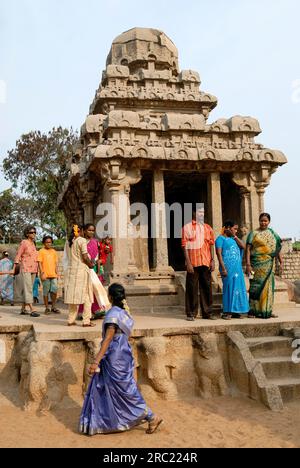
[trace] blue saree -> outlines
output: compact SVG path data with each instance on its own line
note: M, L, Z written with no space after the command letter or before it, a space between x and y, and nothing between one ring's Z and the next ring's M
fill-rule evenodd
M223 236L219 236L216 241L216 248L222 249L222 253L223 261L228 274L227 278L222 276L223 286L223 313L232 313L245 314L249 312L249 304L242 265L242 252L234 239Z
M137 385L133 375L134 371L134 363L131 346L128 341L134 324L133 320L129 314L123 309L116 307L112 307L105 317L102 336L104 338L107 326L112 324L116 326L116 332L113 339L110 344L108 349L100 364L100 373L94 374L86 395L80 419L79 432L90 435L118 432L126 431L139 424L144 420L148 421L153 417L153 413L147 406L137 387Z

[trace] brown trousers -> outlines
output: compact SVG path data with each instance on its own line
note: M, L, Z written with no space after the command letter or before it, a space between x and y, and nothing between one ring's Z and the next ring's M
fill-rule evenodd
M203 318L207 318L211 315L212 297L212 280L211 273L209 268L205 266L195 267L193 274L187 272L186 281L186 313L187 317L196 317L198 313L199 303L199 294L200 296L200 306Z

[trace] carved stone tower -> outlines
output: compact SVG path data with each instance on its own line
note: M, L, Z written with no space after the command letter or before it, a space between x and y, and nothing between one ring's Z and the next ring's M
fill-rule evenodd
M153 29L133 28L115 39L107 59L106 67L86 121L81 130L80 144L70 162L70 175L63 188L59 203L70 222L98 222L97 207L104 202L111 202L118 214L121 208L120 199L127 200L128 204L143 203L149 208L149 226L160 214L162 224L166 223L167 212L151 213L151 203L176 203L183 207L185 203L197 202L205 204L207 220L218 235L225 218L233 218L246 231L256 227L259 215L264 209L264 193L276 168L288 162L282 152L265 148L254 140L261 132L259 122L253 118L237 116L208 123L209 114L217 105L217 98L200 90L201 81L198 72L179 69L177 48L163 32ZM184 261L179 239L171 233L171 238L126 239L119 236L114 237L115 260L111 279L125 282L128 293L136 297L135 306L142 305L146 295L153 306L161 304L159 297L165 296L165 305L177 305L175 272L184 269Z

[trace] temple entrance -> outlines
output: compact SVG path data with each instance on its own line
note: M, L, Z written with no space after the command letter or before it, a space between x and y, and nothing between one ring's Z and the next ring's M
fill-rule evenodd
M183 252L181 246L181 229L185 222L190 222L191 218L184 220L184 205L189 204L204 203L206 216L205 222L211 224L211 217L210 208L208 205L208 193L207 174L201 174L196 172L184 173L179 173L172 171L164 171L165 197L165 201L170 207L177 203L181 208L181 217L179 230L175 225L175 211L170 211L168 247L169 264L176 271L180 271L185 270L185 262ZM146 205L148 213L148 239L142 239L135 243L136 259L136 264L141 271L148 271L154 269L154 241L151 236L152 217L151 210L153 182L153 175L152 171L142 171L142 180L137 184L131 186L130 199L130 203L142 203ZM241 202L241 197L238 186L232 182L230 174L222 173L221 179L222 213L223 221L230 219L234 221L240 225L241 219L241 214L240 210Z
M181 226L183 226L185 222L190 222L191 219L184 219L184 204L189 204L204 203L206 213L207 223L210 215L208 208L207 199L207 176L199 173L184 173L180 174L173 172L164 172L165 188L165 195L166 203L171 206L175 203L180 204L182 209L182 215ZM180 271L185 270L185 263L184 256L181 245L181 237L178 239L178 228L176 234L174 223L174 213L171 211L170 224L170 234L168 242L169 265L173 267L175 271Z
M165 202L170 206L176 203L180 205L182 213L180 220L180 226L175 229L175 216L173 211L170 212L168 247L169 265L173 267L175 271L181 271L185 269L185 261L181 246L181 229L185 221L188 222L192 219L184 220L184 204L189 204L204 203L206 210L207 223L210 215L207 204L207 176L197 173L187 173L179 174L175 172L164 171L165 193ZM147 256L147 266L151 271L154 267L154 241L151 236L152 217L151 213L152 193L153 175L151 171L142 171L142 179L138 184L131 186L130 199L131 204L139 202L147 205L148 215L148 239L142 250L142 255ZM145 241L140 241L140 244L145 244ZM144 260L144 271L145 269L145 258Z

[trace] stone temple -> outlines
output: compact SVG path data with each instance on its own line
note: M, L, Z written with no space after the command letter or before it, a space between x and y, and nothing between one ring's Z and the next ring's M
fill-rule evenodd
M151 203L184 204L194 202L205 204L207 222L211 224L217 236L225 219L235 219L245 233L258 225L259 214L264 210L264 194L276 169L288 161L281 151L266 148L254 140L262 132L257 119L245 116L235 116L208 123L209 115L217 105L217 97L200 90L201 80L198 72L190 70L179 70L178 49L162 31L145 28L134 28L123 33L113 41L100 86L91 105L89 114L81 130L80 143L70 163L69 177L62 190L59 205L64 211L69 223L98 222L97 206L104 202L110 202L115 206L117 214L120 209L119 199L126 197L128 204L143 203L149 208L148 226L154 222L154 217L159 215L162 224L166 223L167 213L151 213ZM114 237L115 260L111 274L113 281L121 281L125 284L131 304L137 307L176 306L180 305L180 271L184 270L184 259L180 239L171 233L170 238L163 237L138 239Z

